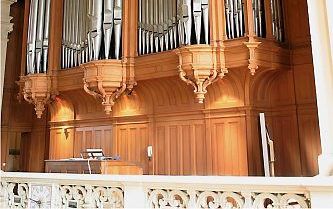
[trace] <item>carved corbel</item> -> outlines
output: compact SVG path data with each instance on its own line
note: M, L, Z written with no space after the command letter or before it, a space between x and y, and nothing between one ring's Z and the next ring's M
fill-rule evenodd
M18 97L19 100L23 97L26 101L35 106L35 110L36 112L37 118L41 118L42 114L45 109L45 106L51 102L54 98L56 95L56 93L52 91L52 76L45 74L32 74L25 76L21 76L20 80L16 83L20 85L21 90Z
M178 65L179 73L179 78L187 84L193 86L194 90L194 94L196 95L196 99L199 103L203 103L207 92L207 87L223 77L227 71L225 67L221 68L225 64L221 64L222 58L224 56L220 56L221 51L215 48L208 45L196 45L194 46L185 46L175 50L176 53L179 57L179 67Z
M95 97L102 99L102 104L104 107L105 113L109 115L112 111L112 107L119 96L125 91L127 87L126 80L126 69L122 61L118 60L101 60L91 62L81 65L84 70L84 80L83 78L84 85L83 87L86 93Z
M123 59L123 63L126 67L126 87L128 91L128 92L132 92L135 86L137 86L137 83L135 79L135 73L134 64L135 60L134 57L124 57Z
M249 62L248 69L250 70L250 74L253 76L258 68L257 60L255 55L255 51L261 43L262 42L250 41L248 42L244 42L244 44L248 47L249 51Z

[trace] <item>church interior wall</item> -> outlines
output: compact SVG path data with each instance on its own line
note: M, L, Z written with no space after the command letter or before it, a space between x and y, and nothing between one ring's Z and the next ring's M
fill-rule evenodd
M21 34L24 11L24 4L21 0L14 4L11 11L14 23L14 29L10 36L7 53L4 97L1 138L2 162L8 161L8 149L20 141L21 154L25 156L20 165L22 170L37 172L44 171L44 159L60 159L78 157L85 148L101 147L107 155L119 155L122 160L133 162L143 167L144 174L175 175L262 175L263 171L258 126L258 112L265 112L269 131L275 143L276 163L276 175L281 176L312 176L318 174L317 157L320 152L319 134L309 30L305 0L284 1L285 8L287 35L286 47L290 52L291 68L283 69L274 69L250 75L247 68L242 67L230 69L228 74L221 80L208 87L208 91L204 104L195 103L192 88L180 80L176 73L178 58L175 53L167 52L138 58L135 64L137 85L132 92L125 92L116 103L111 116L106 116L100 102L76 87L82 85L82 80L70 80L75 75L84 75L80 69L73 69L72 74L58 73L59 94L49 106L41 119L36 119L32 106L23 101L19 102L16 97L19 90L15 82L19 79L22 63L21 52L25 51ZM149 144L153 146L154 154L151 160L147 159L146 149ZM244 59L240 56L229 56L235 61ZM158 65L149 65L150 59L154 59ZM154 77L158 71L160 77Z

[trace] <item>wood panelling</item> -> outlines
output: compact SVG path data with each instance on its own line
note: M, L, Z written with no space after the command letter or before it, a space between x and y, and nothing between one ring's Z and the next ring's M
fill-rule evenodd
M227 118L215 119L211 120L212 135L211 142L212 152L213 174L216 175L248 175L247 154L247 150L245 126L245 119L243 118L233 117L235 118Z
M298 120L299 124L299 131L301 158L302 174L309 176L314 176L318 174L318 154L321 153L321 148L319 138L319 130L317 112L315 107L311 108L307 108L299 111L299 116Z
M273 113L272 118L271 127L272 127L271 135L274 142L275 154L276 162L275 160L276 172L276 176L300 176L302 173L301 166L300 151L300 147L297 128L297 117L295 111L287 111L285 112L281 112Z
M206 149L205 128L203 121L197 121L188 121L160 122L156 124L156 136L153 142L154 154L154 174L165 175L205 175L207 171L206 167L207 161L206 157L208 150Z
M158 122L156 125L156 137L153 143L155 151L154 154L154 168L155 174L176 175L206 175L210 174L217 175L247 175L247 165L245 131L244 119L236 118L223 118L219 119L213 119L209 121L212 132L208 135L204 120L199 120ZM212 172L207 166L211 164ZM207 138L205 136L212 136Z
M72 158L73 156L74 135L74 131L73 128L72 128L62 127L64 128L51 129L50 132L50 146L49 159L59 159ZM65 132L65 129L67 129L68 133L66 136Z
M120 125L120 124L115 126L116 133L114 134L115 138L113 151L113 155L119 155L121 160L130 162L135 164L143 168L144 174L148 174L149 170L147 152L147 147L149 144L149 139L148 124L126 124Z
M80 153L85 151L88 148L102 148L105 156L110 156L114 154L112 151L113 142L112 133L112 127L110 126L102 126L100 127L92 127L76 128L75 132L74 147L73 153L74 157L80 157Z

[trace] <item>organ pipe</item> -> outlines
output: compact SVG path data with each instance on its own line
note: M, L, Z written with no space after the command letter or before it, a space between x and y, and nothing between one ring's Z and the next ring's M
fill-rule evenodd
M120 52L121 34L122 16L122 0L115 0L114 15L115 39L115 58L118 59L120 58Z
M254 25L255 34L259 37L265 37L266 35L266 28L264 6L264 0L252 0L253 11Z
M49 29L50 9L50 0L31 0L30 8L28 29L27 48L26 57L27 55L27 74L42 73L46 73L47 71L48 44Z
M209 44L209 15L208 0L139 0L139 6L138 43L138 53L141 55L149 53L160 52L176 48L181 45L200 44ZM194 37L191 36L195 33Z
M226 31L228 39L233 39L242 37L245 35L244 14L244 0L225 0L225 5L226 27Z
M284 38L283 35L283 24L282 5L282 1L280 0L271 0L271 4L272 20L273 35L277 41L282 42Z
M93 60L106 59L120 59L121 55L121 43L122 21L122 0L64 0L63 29L62 52L62 68L68 68L75 67L79 65ZM144 19L142 15L142 19L142 24L143 26ZM141 2L146 2L149 0L141 0Z

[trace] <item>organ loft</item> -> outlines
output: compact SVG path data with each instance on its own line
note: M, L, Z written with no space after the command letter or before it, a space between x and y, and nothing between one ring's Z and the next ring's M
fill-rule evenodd
M274 167L276 176L313 176L318 174L318 157L321 153L309 20L307 0L82 0L17 0L11 7L13 29L8 38L1 120L1 171L47 172L48 163L58 163L69 159L78 160L87 149L102 149L105 156L111 156L119 161L141 169L141 174L164 175L264 175L262 137L260 129L259 113L265 113L267 132L274 145Z

